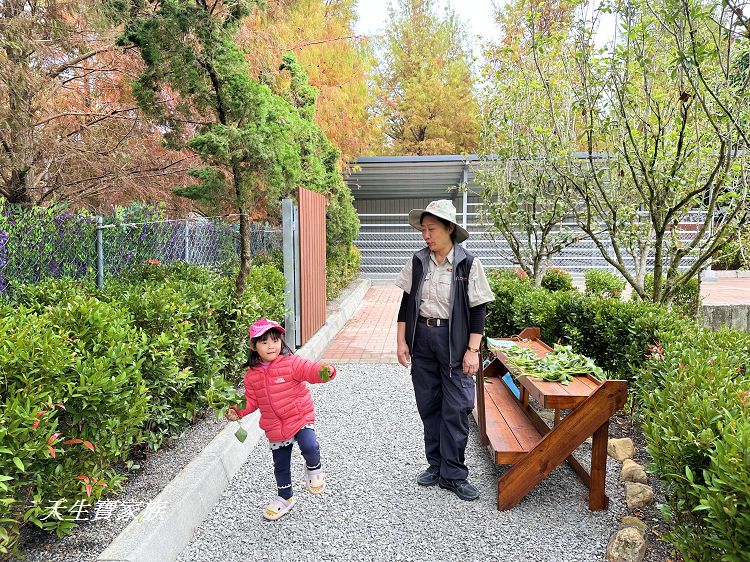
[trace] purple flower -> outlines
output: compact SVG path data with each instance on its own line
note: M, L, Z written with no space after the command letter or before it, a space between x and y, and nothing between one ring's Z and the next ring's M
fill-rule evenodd
M72 260L77 269L77 277L80 277L78 278L84 277L87 272L86 264L80 259L76 257Z
M0 269L4 268L8 261L8 257L7 244L9 237L8 233L5 231L0 231Z
M50 273L54 276L60 276L61 274L60 264L53 258L49 263L48 266Z
M58 228L62 226L62 224L72 219L75 216L71 213L67 212L54 217L54 221L58 227Z

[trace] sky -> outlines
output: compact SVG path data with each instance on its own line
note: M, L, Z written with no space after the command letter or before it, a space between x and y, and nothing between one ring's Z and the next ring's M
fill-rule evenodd
M450 5L459 18L477 39L468 41L473 49L474 55L481 58L481 43L490 40L494 42L500 39L499 28L494 19L494 11L493 4L500 6L505 5L505 0L437 0L438 8L435 13L442 14L445 6ZM383 30L386 23L389 5L396 5L396 0L358 0L357 12L358 20L355 26L355 32L359 35L374 35ZM601 46L610 39L614 33L614 24L612 18L601 21L595 42Z
M493 0L438 0L436 13L440 15L446 5L451 5L460 20L465 24L475 37L480 36L485 40L498 40L500 36L499 29L494 20ZM355 32L359 35L374 35L383 29L387 18L389 5L396 6L396 0L358 0L357 12L358 16L358 21L355 27ZM479 55L480 41L468 41L474 48L474 54ZM503 0L498 0L501 5Z

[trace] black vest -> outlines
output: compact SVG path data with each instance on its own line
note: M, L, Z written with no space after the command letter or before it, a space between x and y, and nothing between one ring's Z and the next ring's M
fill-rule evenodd
M469 340L469 311L468 290L469 274L475 257L468 253L462 246L454 245L454 257L452 277L450 311L449 323L451 368L457 368L462 365L463 359ZM406 338L411 352L413 348L418 314L421 301L421 292L430 254L430 248L426 247L415 253L412 259L412 284L408 299L406 325Z

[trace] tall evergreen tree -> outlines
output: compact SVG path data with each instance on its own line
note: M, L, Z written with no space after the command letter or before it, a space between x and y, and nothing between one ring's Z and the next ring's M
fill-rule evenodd
M335 243L351 242L356 232L357 220L348 220L353 212L350 192L345 188L337 167L338 154L317 125L312 122L317 91L307 84L307 77L292 55L284 57L283 67L292 75L286 98L273 93L269 86L251 77L245 57L234 37L255 2L243 0L212 2L205 0L181 0L153 1L131 0L123 40L138 47L146 67L134 85L134 94L141 108L160 121L165 133L165 141L174 148L189 147L205 164L189 171L196 181L178 192L184 196L240 213L241 261L236 290L239 295L244 291L251 264L250 236L251 214L256 205L267 205L289 195L299 184L325 194L329 200L329 217L336 226L343 222L333 239ZM335 209L340 216L330 217Z
M382 59L376 75L376 112L383 125L384 132L383 151L392 154L426 155L444 153L470 153L476 150L479 129L477 104L473 90L473 80L471 72L471 54L462 42L465 32L455 14L448 8L443 19L437 15L434 0L401 0L397 9L391 9L385 32L377 46Z

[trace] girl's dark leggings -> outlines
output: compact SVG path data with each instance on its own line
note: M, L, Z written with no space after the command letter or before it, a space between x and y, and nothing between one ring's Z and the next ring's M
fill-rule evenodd
M285 499L292 498L293 492L291 478L291 456L293 443L284 447L272 450L274 465L274 472L278 489L278 495ZM295 436L296 441L300 448L301 453L306 463L308 470L314 470L321 467L320 454L320 449L314 429L306 428L302 428Z

